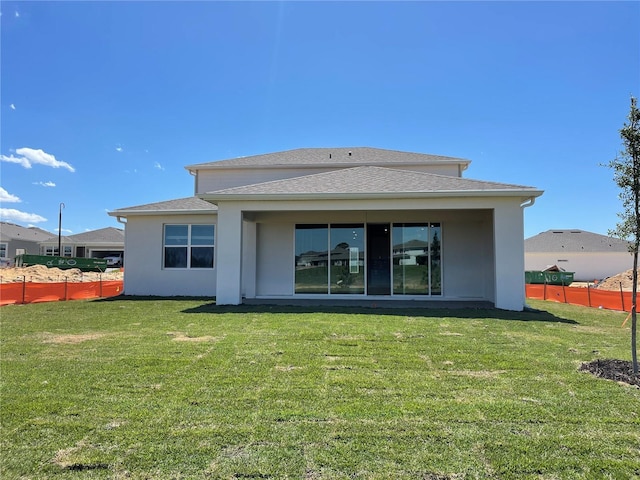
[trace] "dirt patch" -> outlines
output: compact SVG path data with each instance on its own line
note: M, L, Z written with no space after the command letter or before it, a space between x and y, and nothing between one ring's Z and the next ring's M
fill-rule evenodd
M448 373L455 375L462 376L472 377L477 378L496 378L500 375L506 373L506 370L488 371L478 371L462 370L457 371L449 371Z
M626 361L613 359L598 359L591 362L583 363L580 367L580 371L587 371L598 377L640 387L640 375L633 375L632 364L630 361Z
M66 344L76 344L91 340L94 340L105 336L105 334L99 333L90 333L88 334L64 334L58 335L50 334L46 334L44 340L43 338L43 343Z
M0 283L18 283L23 281L37 283L71 282L72 283L104 281L123 280L123 273L119 270L112 270L105 272L83 272L78 269L67 269L63 270L55 267L49 268L44 265L35 265L27 267L18 267L4 268L0 269Z
M193 337L181 332L168 332L167 335L171 337L174 341L185 342L208 342L217 341L221 339L218 337L209 336Z

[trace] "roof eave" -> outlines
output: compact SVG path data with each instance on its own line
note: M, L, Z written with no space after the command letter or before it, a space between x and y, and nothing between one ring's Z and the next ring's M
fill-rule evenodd
M120 210L107 212L109 216L116 217L141 216L149 216L172 215L182 214L193 215L206 215L217 214L217 208L202 210L128 210Z
M424 192L384 192L362 193L336 193L332 194L320 193L263 194L219 194L213 193L198 194L199 198L213 203L221 201L259 201L274 200L278 201L297 200L358 200L381 199L401 199L434 198L508 197L527 198L538 197L544 193L540 190L531 189L519 190L501 190L494 190L450 191Z

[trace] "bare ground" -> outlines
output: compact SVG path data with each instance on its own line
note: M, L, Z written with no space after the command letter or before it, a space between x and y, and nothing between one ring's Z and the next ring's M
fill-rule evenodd
M640 375L633 375L632 362L613 359L598 359L581 365L580 370L589 372L598 377L640 387Z

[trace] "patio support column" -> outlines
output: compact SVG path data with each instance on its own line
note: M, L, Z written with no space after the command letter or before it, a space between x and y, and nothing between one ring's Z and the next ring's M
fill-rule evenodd
M243 259L242 266L243 264L242 272L243 294L245 298L255 298L256 294L256 252L257 228L256 223L245 219L243 223L243 251L242 255Z
M229 202L219 202L218 207L216 254L217 262L216 301L217 305L238 305L242 303L242 293L241 288L242 278L242 212L239 205Z
M495 306L501 309L517 311L522 311L525 303L524 260L524 233L523 210L520 205L512 200L505 201L494 207L494 228L495 288Z

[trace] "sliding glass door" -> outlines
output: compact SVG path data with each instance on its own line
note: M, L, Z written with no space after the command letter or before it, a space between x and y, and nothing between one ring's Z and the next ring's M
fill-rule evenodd
M295 283L294 290L296 294L348 294L387 295L442 295L441 223L406 223L396 224L363 224L301 224L295 226Z

